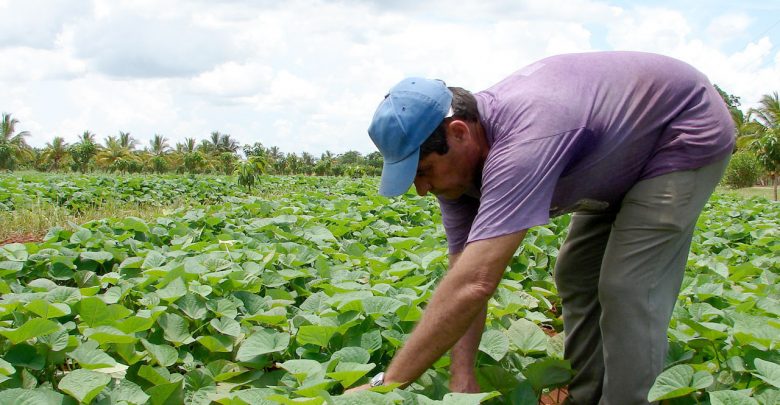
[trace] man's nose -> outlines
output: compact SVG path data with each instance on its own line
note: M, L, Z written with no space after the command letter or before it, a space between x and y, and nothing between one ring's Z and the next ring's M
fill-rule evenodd
M423 179L419 178L415 178L414 183L416 190L416 191L419 196L425 196L430 190L430 184Z

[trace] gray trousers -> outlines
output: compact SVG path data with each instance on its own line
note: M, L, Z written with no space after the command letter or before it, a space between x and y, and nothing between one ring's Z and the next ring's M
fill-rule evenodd
M667 331L673 309L680 289L692 237L698 216L718 182L728 162L728 158L696 170L674 172L638 182L626 195L617 213L605 214L575 213L572 217L569 234L561 248L555 268L555 281L562 300L565 335L565 357L570 360L577 373L569 386L569 403L578 405L597 404L619 405L648 404L647 395L656 377L663 370L667 347Z

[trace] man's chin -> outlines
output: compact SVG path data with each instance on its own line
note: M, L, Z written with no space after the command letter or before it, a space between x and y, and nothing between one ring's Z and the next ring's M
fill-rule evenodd
M456 200L460 198L461 197L463 193L449 192L451 193L443 193L435 194L436 196L446 200Z

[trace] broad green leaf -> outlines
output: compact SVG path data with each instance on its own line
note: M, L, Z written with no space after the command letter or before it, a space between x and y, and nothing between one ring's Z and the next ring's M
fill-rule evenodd
M60 390L72 396L81 402L88 403L100 393L108 384L112 380L109 376L103 373L82 369L78 369L72 371L64 376L57 386Z
M265 398L268 400L278 404L289 405L321 405L325 403L325 399L321 398L296 398L292 399L281 395L272 395Z
M383 315L395 313L400 307L404 306L404 303L398 300L392 298L379 296L372 296L362 300L362 304L365 312L371 315Z
M89 229L82 228L71 235L70 239L70 243L81 244L85 243L92 237L92 233Z
M247 370L238 365L227 360L221 359L212 362L206 365L206 368L215 381L223 381L242 374Z
M293 391L294 394L311 398L322 398L326 392L338 382L330 379L320 378L311 378L306 381L298 388Z
M241 328L239 323L233 319L224 317L217 319L215 318L210 321L210 325L217 331L223 334L234 337L238 337L241 333Z
M101 344L116 343L133 343L137 341L137 338L118 329L110 326L100 326L93 328L88 328L84 330L84 336L89 338Z
M2 375L6 376L14 374L16 371L12 364L9 363L1 358L0 359L0 375Z
M78 313L83 322L92 327L100 325L108 325L117 319L112 319L112 314L105 302L96 297L86 297L81 300L78 307L79 307Z
M707 372L699 372L695 373L693 367L685 364L681 364L670 368L661 373L656 379L648 394L648 400L652 402L655 401L679 397L687 395L693 392L710 386L714 381L713 377Z
M290 341L290 335L285 333L281 333L268 329L256 332L243 341L236 354L236 361L249 361L258 356L265 354L283 351L287 349Z
M760 393L753 395L760 405L769 405L776 404L780 403L780 390L767 389Z
M445 395L442 400L442 404L455 405L467 405L480 403L494 397L500 396L500 392L489 392L487 393L449 393Z
M178 358L178 353L175 348L168 345L162 344L161 345L153 344L144 339L141 340L141 341L148 354L149 354L154 362L163 367L173 366Z
M42 299L38 299L32 301L25 306L26 309L45 319L56 318L70 314L71 310L69 306L63 303L51 303Z
M184 318L178 315L169 313L161 314L157 321L157 322L163 330L165 339L177 346L190 343L194 340L190 335L188 323Z
M2 358L16 367L25 367L34 370L43 370L45 363L45 357L38 353L35 347L24 343L11 346Z
M293 359L280 364L279 367L285 369L301 383L311 377L321 379L324 375L323 365L314 360L300 359Z
M103 251L93 252L90 251L86 252L82 252L79 257L83 260L91 260L102 264L105 262L113 259L113 255L111 253Z
M513 322L507 332L508 340L524 354L545 352L548 338L538 325L524 319L520 319Z
M118 364L116 360L104 351L100 349L97 342L88 340L79 345L76 349L68 353L69 357L78 362L81 367L87 369L96 369L114 366Z
M142 219L135 217L130 216L123 218L122 223L125 229L132 230L137 232L148 233L149 229L146 223Z
M326 374L327 376L339 381L344 388L347 388L351 386L362 377L375 368L375 364L373 363L366 364L347 362L341 362L336 366L335 371Z
M149 269L159 267L165 263L166 259L162 254L156 251L150 251L145 258L141 268L145 269Z
M287 310L282 307L275 307L266 311L254 314L243 319L246 321L266 323L272 325L283 325L287 323Z
M717 391L709 392L710 405L759 405L756 400L740 392L734 391Z
M496 361L500 361L506 354L509 350L509 340L503 332L495 329L491 329L484 332L480 341L479 350L487 354Z
M153 367L146 365L142 365L138 370L138 376L150 382L155 385L161 385L166 384L170 382L171 378L170 372L166 369L161 367Z
M761 358L756 358L754 363L756 368L756 373L751 373L754 375L769 384L776 388L780 388L780 365L760 359Z
M232 352L233 348L233 339L229 336L219 335L214 336L201 336L196 339L198 342L212 352Z
M301 345L312 344L322 347L326 347L332 337L336 332L338 328L330 326L310 325L300 326L295 340Z
M556 359L548 358L531 364L521 372L525 376L536 392L540 392L544 388L561 387L568 383L574 374L568 361Z
M47 388L26 389L20 388L14 388L10 389L0 390L0 405L30 405L53 404L68 404L73 403L71 399L59 393Z
M173 302L185 295L187 291L183 278L178 277L170 282L164 287L157 290L156 292L159 297L169 303Z
M344 347L336 352L330 357L333 359L337 359L343 362L359 363L364 364L369 362L370 356L367 350L360 347Z
M0 333L7 338L14 344L18 344L27 340L56 332L60 329L60 325L57 323L46 319L38 318L33 318L24 323L23 325L15 329L10 329L0 330Z
M128 380L121 380L118 385L111 390L109 395L112 403L119 403L123 402L128 404L139 405L146 404L150 397L136 384Z
M4 277L20 272L24 267L24 261L0 261L0 277Z
M184 403L183 379L179 379L169 383L156 385L150 388L146 391L150 396L150 403L153 405L179 404Z

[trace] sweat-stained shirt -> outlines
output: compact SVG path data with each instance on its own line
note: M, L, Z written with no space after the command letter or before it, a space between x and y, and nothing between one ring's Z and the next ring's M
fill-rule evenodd
M489 147L489 152L482 171L481 183L457 200L439 199L450 252L459 253L468 242L505 235L549 222L550 217L569 212L617 210L624 195L638 181L676 171L696 169L724 158L733 151L735 136L734 124L725 103L704 75L684 62L660 55L634 52L597 52L554 56L526 66L488 89L474 94Z

